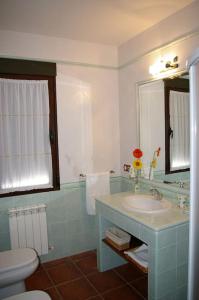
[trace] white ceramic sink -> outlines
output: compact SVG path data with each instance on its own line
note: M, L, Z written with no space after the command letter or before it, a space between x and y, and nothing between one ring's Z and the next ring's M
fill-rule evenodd
M169 209L172 205L170 202L163 198L160 200L156 200L153 195L143 194L135 194L125 197L125 198L122 203L123 206L126 210L131 211L146 213L158 213L163 212Z

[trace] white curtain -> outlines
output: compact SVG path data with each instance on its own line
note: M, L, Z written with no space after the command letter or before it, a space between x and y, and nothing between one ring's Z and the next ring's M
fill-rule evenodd
M45 79L41 81L31 80L0 79L0 192L4 193L16 191L47 187L52 187L52 167L51 150L49 138L49 104L48 83Z
M174 137L170 136L170 154L171 170L182 169L190 167L190 131L189 133L190 126L189 121L190 123L190 115L189 110L190 104L189 97L189 93L174 91L170 91L170 126L173 131L173 136Z

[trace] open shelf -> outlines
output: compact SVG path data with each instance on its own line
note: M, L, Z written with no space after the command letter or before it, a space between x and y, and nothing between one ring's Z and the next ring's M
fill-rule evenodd
M123 252L130 249L135 249L143 244L141 241L134 237L132 237L131 240L130 247L124 250L120 250L116 248L116 247L112 241L106 238L102 241L107 245L114 251L123 258L129 262L134 265L140 270L144 273L148 274L148 268L146 268L142 266L134 260L127 255Z

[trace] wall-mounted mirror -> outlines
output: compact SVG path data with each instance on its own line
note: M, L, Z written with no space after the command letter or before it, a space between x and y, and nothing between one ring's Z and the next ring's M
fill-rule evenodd
M156 80L139 84L138 85L138 96L139 118L140 146L144 153L144 165L149 167L155 150L161 147L161 152L155 173L157 174L165 180L165 174L169 174L173 181L188 179L189 175L189 172L183 172L189 170L189 154L190 150L189 131L189 78L188 74L182 74L177 77Z

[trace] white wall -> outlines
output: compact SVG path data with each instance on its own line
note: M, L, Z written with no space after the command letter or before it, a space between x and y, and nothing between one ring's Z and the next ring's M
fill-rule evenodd
M80 173L93 172L98 172L106 170L113 170L119 173L120 162L119 143L120 145L119 134L119 117L118 94L118 75L116 70L109 70L79 67L62 65L58 65L57 88L58 114L60 169L61 181L66 182L76 180Z
M180 64L179 70L185 69L187 58L195 48L199 47L198 20L199 3L198 0L186 8L156 25L135 38L120 46L118 50L119 64L119 73L117 69L118 63L116 47L94 44L36 35L4 31L0 31L0 56L13 57L48 60L58 62L57 90L58 100L59 151L60 161L61 182L66 182L76 180L79 173L90 171L98 171L112 169L119 173L119 163L122 170L123 163L132 163L131 150L139 145L139 137L137 123L137 106L136 83L145 80L151 79L148 72L149 65L153 64L158 56L166 54L171 51L178 55ZM180 37L180 40L167 46L165 44ZM149 51L162 45L165 46L153 52ZM118 98L118 79L119 81L119 101ZM189 36L190 32L195 33Z
M110 67L116 67L118 62L117 55L117 48L112 46L108 46L99 44L83 42L78 41L39 35L18 32L6 31L0 30L0 56L13 57L35 59L46 60L58 62L62 62L87 64L102 65Z
M148 71L150 65L155 63L159 57L169 53L173 53L179 56L179 67L177 71L184 70L186 67L186 61L187 59L195 49L199 47L199 31L195 30L198 25L198 17L196 11L199 11L199 2L195 2L195 3L182 11L158 24L151 29L146 31L141 35L135 38L123 45L119 48L119 58L120 64L130 61L132 62L120 68L119 75L119 99L120 103L119 107L120 115L120 119L121 169L124 163L132 163L132 157L131 152L134 148L139 146L139 139L137 119L137 82L146 81L152 79ZM195 31L195 34L186 36L178 41L165 46L166 41L169 42L170 37L175 31L175 37L180 36L188 31ZM160 45L163 41L164 47L160 48L155 51L152 51L146 55L142 55L145 50L153 49L156 44ZM158 41L158 36L162 38ZM180 15L182 19L178 19Z
M117 64L117 49L114 47L68 40L28 34L4 31L0 31L0 56L12 57L53 61L57 62L57 101L60 173L61 183L64 183L79 180L79 173L94 172L113 170L118 174L120 166L119 110L118 87L118 72L116 68Z

